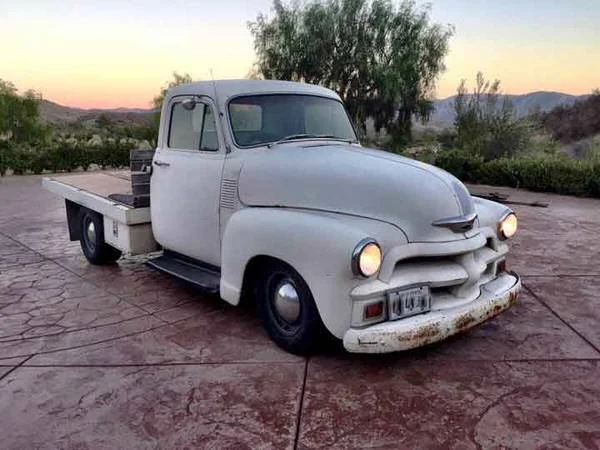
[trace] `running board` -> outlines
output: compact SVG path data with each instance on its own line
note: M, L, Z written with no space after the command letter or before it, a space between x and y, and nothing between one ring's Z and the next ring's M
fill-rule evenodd
M220 273L218 270L205 267L188 260L178 258L170 252L166 252L162 256L149 260L146 264L156 269L185 281L193 285L210 294L216 294L219 292L220 280Z

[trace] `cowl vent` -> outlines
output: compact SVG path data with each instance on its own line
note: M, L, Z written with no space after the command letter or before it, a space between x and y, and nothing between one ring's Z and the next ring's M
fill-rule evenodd
M224 208L234 209L236 205L237 193L238 185L237 180L233 179L223 179L222 182L221 189L220 206Z

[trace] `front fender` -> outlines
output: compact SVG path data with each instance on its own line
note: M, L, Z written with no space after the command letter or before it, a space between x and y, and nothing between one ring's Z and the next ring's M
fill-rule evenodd
M220 294L222 298L232 304L239 303L245 269L254 256L263 255L277 258L291 265L303 278L310 288L323 323L334 336L341 338L351 324L352 305L349 294L352 289L366 280L355 277L351 269L352 252L358 243L367 236L377 239L384 249L394 241L405 241L404 235L394 226L374 220L331 214L280 208L245 208L234 213L228 221L223 235Z
M472 198L478 218L480 228L490 228L495 230L499 220L506 214L513 211L505 205L489 200L473 196Z

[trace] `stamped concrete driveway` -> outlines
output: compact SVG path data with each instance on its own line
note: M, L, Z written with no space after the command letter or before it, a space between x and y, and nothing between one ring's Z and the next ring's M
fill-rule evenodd
M597 259L600 254L600 201L537 194L494 188L511 194L511 200L544 200L552 203L548 209L517 206L521 227L508 264L522 275L525 288L517 305L503 315L467 333L419 351L375 357L349 355L333 348L309 359L292 356L278 349L267 337L251 311L231 307L215 298L208 298L145 266L141 259L123 259L112 267L92 267L81 257L78 243L68 242L62 201L41 189L39 177L13 177L0 181L0 443L2 449L51 448L232 448L518 448L600 448L600 270Z

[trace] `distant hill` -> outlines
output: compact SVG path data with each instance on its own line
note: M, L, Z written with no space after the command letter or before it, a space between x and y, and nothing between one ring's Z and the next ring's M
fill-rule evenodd
M143 124L150 123L154 110L150 109L128 108L102 109L83 109L64 106L47 100L42 100L40 107L40 114L43 121L55 125L64 125L78 121L92 121L102 114L104 114L114 121L126 123Z
M527 115L539 106L540 112L548 112L559 106L571 106L576 102L584 99L589 96L583 95L579 96L556 92L539 91L531 93L519 95L500 95L501 102L505 98L511 100L514 106L518 117L523 117ZM445 99L438 100L434 100L435 111L432 115L429 122L425 126L429 126L435 128L445 128L451 126L455 120L454 104L456 96L452 96Z
M541 118L544 125L552 134L554 138L565 144L571 143L582 140L588 139L600 134L600 94L589 95L583 100L571 105L563 105L543 114Z
M91 121L96 119L99 115L104 114L118 122L124 123L147 124L151 119L154 110L150 109L131 108L100 109L85 109L63 106L47 100L43 100L41 106L41 116L44 121L56 125L63 125L77 121ZM512 101L519 117L525 116L538 107L542 113L548 112L561 105L567 107L571 106L578 101L586 99L588 95L578 96L556 92L549 92L541 91L520 95L502 95L500 99L508 98ZM425 127L440 128L446 128L452 126L455 117L454 108L455 96L433 101L435 110ZM423 126L417 123L418 128Z

